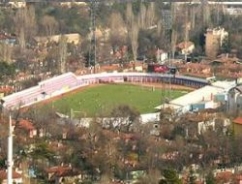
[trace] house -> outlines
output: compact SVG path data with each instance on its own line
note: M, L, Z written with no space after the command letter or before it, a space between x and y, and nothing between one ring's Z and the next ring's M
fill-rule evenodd
M167 58L168 60L168 53L163 50L159 49L158 49L156 53L156 56L157 62L164 62Z
M22 0L18 1L10 0L8 3L9 6L13 8L22 8L26 7L26 3L27 5L26 1L20 1Z
M193 42L189 41L182 41L184 42L180 42L179 45L178 43L176 47L178 52L184 55L186 54L187 55L191 54L194 50L195 48L195 46Z
M82 178L82 175L75 169L70 166L56 166L48 168L47 167L46 171L48 178L48 179L50 182L54 182L55 184L70 183L74 183L74 181L83 179Z
M48 36L36 37L34 38L38 46L39 45L45 45L45 46L49 43L53 42L55 43L59 43L61 39L62 35L63 36L67 39L67 43L72 43L76 45L80 43L81 39L80 34L76 33L71 33L71 34L55 35Z
M4 86L0 86L0 94L2 94L3 94L3 96L10 94L13 92L14 92L14 87L6 85ZM1 95L0 95L0 99L1 99Z
M70 8L74 6L85 6L89 5L85 2L60 2L60 4L61 6Z
M234 119L233 122L233 128L235 135L241 135L242 131L242 117L238 117Z
M23 182L23 180L21 174L15 171L14 170L12 174L13 178L13 183L18 184L22 184ZM1 184L7 184L7 171L5 170L0 170L0 178Z
M16 44L17 40L16 36L12 34L9 34L3 31L1 31L0 34L0 43L2 43L12 45Z
M239 175L236 175L235 180L235 184L242 184L242 175L241 174L237 174Z
M18 122L17 127L17 128L21 129L27 132L29 136L29 138L32 138L37 135L37 130L30 121L25 119L22 119Z
M216 58L217 54L218 54L219 50L223 44L225 39L228 35L228 32L225 31L224 28L216 27L218 28L211 29L207 29L207 31L205 35L206 39L205 40L205 51L206 55L210 58Z
M232 183L232 182L234 178L234 172L229 170L224 170L226 171L223 171L216 173L215 174L216 183L221 183L225 184L228 183Z
M227 91L227 108L228 112L233 113L237 113L241 110L242 106L242 85L238 84L237 83L235 87L233 87Z

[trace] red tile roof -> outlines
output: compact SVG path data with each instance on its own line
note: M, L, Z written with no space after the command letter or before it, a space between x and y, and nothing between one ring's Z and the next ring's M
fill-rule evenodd
M11 92L15 89L13 87L9 86L0 86L0 92L2 93L6 93Z
M21 128L29 131L30 130L34 130L35 129L33 125L30 121L22 119L23 120L20 120L19 124L19 128Z
M232 121L234 122L234 123L242 125L242 117L238 117Z
M5 170L0 170L0 180L4 180L7 179L7 171ZM21 174L17 173L18 172L13 171L13 177L14 179L19 178L21 178Z
M229 171L226 171L218 173L217 172L216 179L219 183L219 181L227 182L233 178L233 173Z
M178 48L183 49L190 47L191 45L195 45L191 42L189 41L184 42L186 41L179 43L177 46Z
M61 177L66 176L70 176L77 175L78 174L76 170L71 167L67 166L56 166L54 167L53 167L46 169L46 172L50 174L54 174L56 176Z

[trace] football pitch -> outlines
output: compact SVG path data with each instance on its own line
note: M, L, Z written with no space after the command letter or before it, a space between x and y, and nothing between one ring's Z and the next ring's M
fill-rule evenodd
M74 116L83 116L87 117L100 116L104 116L110 114L111 110L115 107L119 105L128 105L133 108L137 109L141 113L150 113L155 112L154 108L164 102L164 97L168 96L172 99L180 96L184 94L184 91L173 90L169 91L157 88L147 87L128 84L104 84L91 87L83 88L83 89L72 94L65 95L61 98L51 102L52 106L59 112L69 115L71 111Z

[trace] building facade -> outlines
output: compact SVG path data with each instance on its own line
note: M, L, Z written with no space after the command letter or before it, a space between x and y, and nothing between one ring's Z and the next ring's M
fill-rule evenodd
M225 31L224 28L217 27L219 28L211 29L207 29L207 31L205 35L206 39L205 40L205 49L206 55L210 58L216 58L216 57L218 54L219 50L223 44L225 39L228 35L228 32Z

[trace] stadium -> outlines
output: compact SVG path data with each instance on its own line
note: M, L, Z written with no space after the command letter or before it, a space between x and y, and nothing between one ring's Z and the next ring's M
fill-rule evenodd
M211 108L215 108L219 105L214 100L217 95L222 93L228 89L234 87L235 83L233 82L220 82L220 81L210 84L206 79L202 79L193 77L179 75L175 75L155 73L140 73L136 72L130 73L119 73L115 72L111 73L101 73L78 76L73 73L69 72L40 82L35 86L13 94L4 97L1 101L4 113L5 112L16 110L49 100L68 93L78 89L101 83L127 83L125 82L134 83L165 83L172 84L194 88L195 90L176 99L172 100L168 103L153 108L159 109L169 107L173 109L177 112L182 113L189 111L195 111L201 109Z

